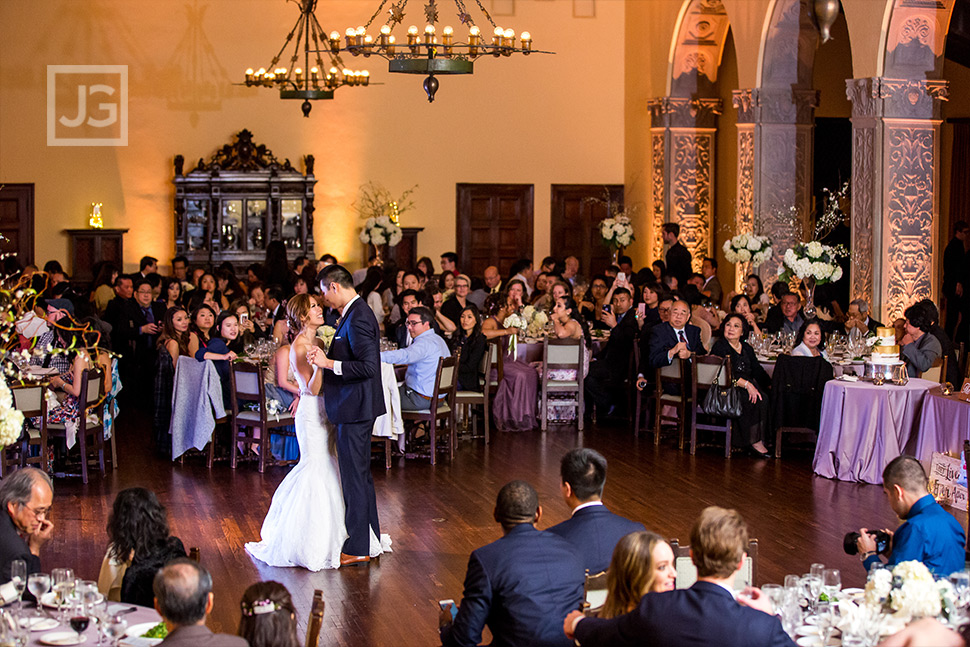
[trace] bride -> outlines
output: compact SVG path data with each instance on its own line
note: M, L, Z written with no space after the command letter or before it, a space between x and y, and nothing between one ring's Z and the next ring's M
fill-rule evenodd
M348 535L345 529L345 511L336 455L336 441L325 411L323 396L319 395L322 383L322 372L306 360L307 352L312 346L318 329L324 322L322 308L307 294L298 294L289 300L287 307L288 326L300 330L290 347L290 364L300 388L300 396L295 415L296 432L300 450L300 461L279 485L261 529L261 542L245 544L246 550L255 558L271 566L284 567L302 567L314 571L339 568L341 549ZM382 551L382 545L371 530L371 557L378 556ZM382 537L387 546L384 550L389 550L390 540Z

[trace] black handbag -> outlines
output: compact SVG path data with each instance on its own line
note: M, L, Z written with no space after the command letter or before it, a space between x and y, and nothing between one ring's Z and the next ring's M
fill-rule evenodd
M741 404L740 395L737 388L729 384L721 386L719 382L720 376L728 357L725 357L722 361L713 381L704 398L701 408L702 412L707 415L730 418L738 418L741 414Z

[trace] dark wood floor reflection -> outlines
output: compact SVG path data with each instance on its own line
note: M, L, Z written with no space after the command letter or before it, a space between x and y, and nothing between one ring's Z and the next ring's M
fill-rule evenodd
M202 561L215 577L216 603L210 627L234 633L239 617L238 602L244 589L259 578L284 582L296 599L303 627L314 587L323 589L327 605L322 645L436 645L436 600L460 597L469 551L499 537L501 531L491 518L495 494L504 483L516 478L529 480L539 491L544 512L540 526L544 528L563 520L569 513L559 494L558 463L563 451L583 443L600 451L610 460L605 502L616 512L645 523L647 527L687 543L690 525L702 507L713 504L737 508L748 521L752 535L760 540L759 583L780 582L786 573L804 573L815 560L842 569L844 586L860 586L865 577L859 561L842 553L842 535L851 528L897 526L880 487L835 482L812 476L810 452L787 452L784 460L760 460L738 456L726 461L716 450L703 450L694 458L666 442L656 448L648 438L637 441L626 427L594 428L581 435L574 431L493 435L488 448L480 441L461 441L454 461L431 466L426 462L397 460L389 472L375 460L374 473L383 531L392 535L394 552L374 566L316 573L293 569L274 569L251 561L242 544L256 539L274 490L287 471L276 467L261 476L250 464L233 471L225 463L207 471L203 459L189 460L183 467L155 457L148 448L149 424L122 414L120 470L105 479L94 476L86 487L74 478L55 482L55 539L43 550L43 567L74 566L80 577L95 579L106 547L105 523L115 492L136 485L154 489L168 507L173 531L189 546L202 546Z

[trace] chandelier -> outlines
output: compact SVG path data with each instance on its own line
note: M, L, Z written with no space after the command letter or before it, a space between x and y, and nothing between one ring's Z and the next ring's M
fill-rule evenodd
M366 32L390 0L383 0L365 25L347 29L343 48L339 32L334 31L329 34L329 51L333 56L344 50L355 56L379 56L389 61L389 72L428 75L423 83L429 102L433 102L439 83L435 75L473 74L474 60L483 56L508 57L513 54L550 53L533 50L531 33L524 31L519 35L517 46L515 31L498 27L479 0L474 1L491 27L491 39L483 34L467 10L464 0L453 0L459 23L468 28L466 42L457 41L455 31L451 26L444 26L439 36L436 25L439 21L437 0L429 0L424 7L425 26L422 33L414 24L408 28L405 40L399 43L392 31L404 21L407 0L399 0L391 4L386 13L387 17L376 36Z
M254 71L251 67L245 72L245 86L277 88L281 99L304 99L301 107L304 117L308 117L312 107L310 100L329 100L333 98L335 89L344 86L367 86L369 82L369 71L354 71L346 68L337 51L321 50L321 43L327 43L326 32L321 27L315 15L317 0L299 0L301 11L299 19L287 36L283 46L267 67ZM287 48L295 39L289 69L278 65ZM320 51L327 53L329 65L325 65Z

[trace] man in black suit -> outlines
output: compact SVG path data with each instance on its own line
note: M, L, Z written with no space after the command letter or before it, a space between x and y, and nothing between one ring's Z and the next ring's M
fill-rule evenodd
M564 633L583 647L603 646L618 647L649 644L653 647L680 647L686 645L697 647L791 647L795 644L784 631L779 618L773 615L770 600L757 588L749 587L735 598L731 591L735 576L744 565L748 537L747 526L737 512L712 506L705 509L691 530L691 555L698 572L698 580L691 588L644 595L637 608L626 614L611 619L585 618L581 612L569 613L564 622Z
M348 537L340 557L341 567L370 562L370 529L380 538L380 529L373 480L370 469L370 437L376 418L385 413L380 364L380 330L375 315L355 291L351 274L341 265L329 265L316 276L326 305L341 311L341 317L329 349L329 358L320 348L314 347L308 354L308 361L324 369L323 386L327 415L337 430L338 461L346 509L345 520Z
M272 326L275 326L276 322L286 319L286 309L284 305L285 301L284 295L281 286L268 286L264 293L264 302L272 317Z
M114 286L115 297L110 300L106 306L102 319L112 326L112 332L113 351L121 353L124 349L124 341L116 334L122 321L125 304L131 300L133 296L133 282L130 276L119 274L114 281Z
M782 331L796 334L806 319L801 309L799 295L789 292L781 296L779 308L769 310L764 327L766 331L772 334ZM827 331L823 326L823 332Z
M663 242L669 246L666 256L667 273L677 278L677 287L682 290L692 272L692 259L690 251L679 241L680 226L676 223L665 223L662 228Z
M511 481L499 491L493 517L502 527L504 537L472 552L468 564L462 601L453 622L441 627L441 640L444 647L474 646L480 643L484 627L488 625L495 645L549 647L572 647L572 642L562 632L560 619L583 603L584 578L582 564L572 545L555 534L538 531L535 526L541 518L542 511L536 491L525 481Z
M132 384L132 379L135 374L146 375L154 375L157 356L156 344L164 322L165 308L163 304L153 300L152 288L148 279L140 278L135 280L134 298L123 303L122 316L113 339L120 339L123 345L122 360L119 366L123 384ZM152 394L152 379L146 380L133 380L133 392L141 401L150 398Z
M52 536L54 526L48 518L53 496L51 480L47 474L35 468L22 468L3 478L0 488L0 502L5 513L0 521L0 581L9 582L11 577L11 563L15 560L22 560L26 563L28 574L41 572L40 549Z
M622 400L622 388L629 372L629 365L639 328L634 311L632 294L627 288L621 287L614 290L611 305L611 310L603 313L601 321L611 328L610 336L606 344L591 364L584 384L587 398L609 417L614 416Z
M672 303L669 321L654 326L650 334L649 351L646 363L641 360L640 373L637 386L641 389L647 384L645 377L651 370L670 365L676 356L687 360L692 354L703 355L707 353L702 343L699 328L688 323L691 315L690 305L686 301L678 300Z
M946 313L945 332L952 338L956 328L958 317L963 308L965 283L967 272L967 256L965 243L970 226L964 221L960 220L954 223L954 236L945 247L943 255L943 277L941 291L945 300Z
M628 533L646 530L643 524L626 519L609 511L601 501L606 478L607 461L600 453L588 448L576 448L566 453L561 460L561 492L572 511L571 518L552 527L547 530L562 537L574 545L582 558L584 569L593 575L608 569L617 542Z
M869 316L869 307L867 303L864 299L855 299L849 303L845 328L848 334L853 328L857 328L864 336L875 335L877 327L881 327L884 325Z

